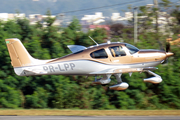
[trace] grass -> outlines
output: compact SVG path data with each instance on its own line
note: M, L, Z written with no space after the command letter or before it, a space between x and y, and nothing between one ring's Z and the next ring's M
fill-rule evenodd
M28 116L49 115L49 116L52 115L76 116L180 116L180 110L67 110L49 109L13 109L3 109L1 110L0 111L0 115L13 115L24 116Z

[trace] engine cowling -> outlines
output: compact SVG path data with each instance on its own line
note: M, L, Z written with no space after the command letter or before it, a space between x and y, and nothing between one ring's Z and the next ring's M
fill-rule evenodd
M128 88L129 86L129 84L125 82L122 82L122 83L111 86L109 88L113 90L124 90Z
M144 79L144 82L149 82L150 83L157 84L161 82L162 82L162 78L160 77L152 77Z

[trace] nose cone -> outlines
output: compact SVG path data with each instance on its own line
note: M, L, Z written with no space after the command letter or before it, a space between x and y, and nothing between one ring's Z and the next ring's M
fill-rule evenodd
M171 52L166 52L166 56L169 57L175 54Z

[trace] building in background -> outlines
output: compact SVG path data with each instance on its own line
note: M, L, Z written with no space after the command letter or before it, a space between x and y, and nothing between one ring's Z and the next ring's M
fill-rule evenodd
M103 12L96 12L95 15L83 15L85 16L81 18L81 21L84 21L84 23L97 25L103 22L105 22L104 18L105 20L105 18L102 13Z
M16 13L17 14L9 13L0 13L0 20L5 21L11 20L17 18L21 18L19 19L23 18L22 19L26 17L27 16L23 13L18 13L20 14Z

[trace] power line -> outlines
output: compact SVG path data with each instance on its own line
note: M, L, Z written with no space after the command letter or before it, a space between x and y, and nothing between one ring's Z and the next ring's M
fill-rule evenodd
M130 3L132 3L144 1L145 0L137 0L135 1L134 1L122 3L110 5L98 7L85 9L76 10L63 12L61 13L70 13L74 12L85 11L89 10L98 9L102 8L115 6L122 5Z
M107 11L107 8L99 8L101 9L97 11L99 12ZM78 13L74 15L76 16L76 17L84 15L84 13ZM86 14L94 14L94 11L87 11ZM118 8L118 6L114 6L113 9L116 8ZM62 12L62 14L63 14L63 13Z

